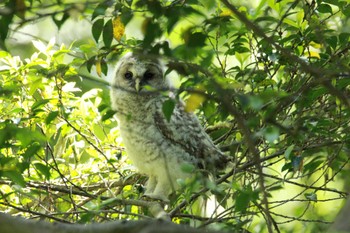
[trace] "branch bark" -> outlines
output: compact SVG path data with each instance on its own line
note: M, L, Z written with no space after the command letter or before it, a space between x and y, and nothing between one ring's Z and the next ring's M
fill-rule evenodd
M0 219L1 233L14 233L12 232L21 233L165 233L163 232L172 233L176 233L180 232L185 233L199 233L204 231L198 229L176 224L169 221L159 220L150 220L128 221L117 221L105 223L96 223L85 225L77 224L52 223L41 221L29 220L19 217L13 217L6 214L0 213ZM217 231L209 231L206 233L220 233Z

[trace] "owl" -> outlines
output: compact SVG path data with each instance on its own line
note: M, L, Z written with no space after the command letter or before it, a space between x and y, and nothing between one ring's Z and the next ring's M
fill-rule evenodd
M164 69L160 61L150 56L133 53L129 53L120 59L116 67L111 83L111 89L110 93L112 108L116 111L122 140L125 146L126 154L140 172L148 176L146 188L144 195L150 198L168 202L169 195L178 189L178 179L186 179L193 174L184 171L184 166L189 165L194 168L205 173L212 174L223 168L227 161L226 157L215 145L194 114L185 111L182 101L177 101L170 119L166 118L162 110L163 102L170 98L163 93L171 88L164 76Z

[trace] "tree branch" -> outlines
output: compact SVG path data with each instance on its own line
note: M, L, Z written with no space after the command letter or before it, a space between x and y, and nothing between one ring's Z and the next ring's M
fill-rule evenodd
M172 233L176 233L180 232L185 233L201 233L203 230L187 227L182 225L178 225L168 221L158 220L123 221L117 221L106 223L97 223L86 225L78 224L50 223L42 221L27 220L22 218L13 217L6 214L0 213L0 219L1 233L14 233L12 232L21 233L165 233L163 232ZM214 233L214 231L205 231L208 233Z

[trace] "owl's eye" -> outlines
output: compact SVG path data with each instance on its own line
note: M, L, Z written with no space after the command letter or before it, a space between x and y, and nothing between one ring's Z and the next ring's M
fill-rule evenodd
M130 80L133 78L133 73L129 71L127 71L124 75L125 79Z
M153 79L154 75L154 73L147 71L146 73L145 71L143 78L147 81L148 81L152 79Z

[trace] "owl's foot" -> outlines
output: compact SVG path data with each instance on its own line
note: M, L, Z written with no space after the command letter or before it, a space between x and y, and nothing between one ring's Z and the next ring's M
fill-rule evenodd
M148 193L146 192L143 196L143 198L150 199L154 201L159 201L163 202L167 204L171 202L169 200L166 196L153 193Z

